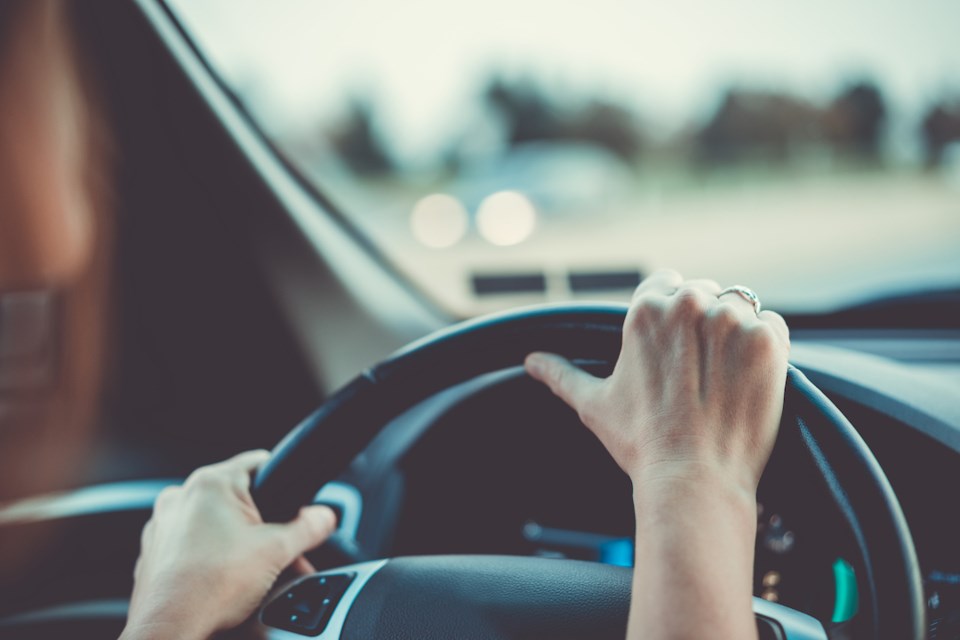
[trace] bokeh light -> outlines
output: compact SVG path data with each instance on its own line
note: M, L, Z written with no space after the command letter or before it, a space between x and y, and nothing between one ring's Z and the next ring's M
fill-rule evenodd
M495 245L502 246L516 245L526 240L535 229L537 218L537 211L530 199L521 193L514 191L501 191L488 196L481 202L477 214L477 226L480 233L486 240Z
M467 212L464 206L458 199L446 194L436 193L424 197L417 202L412 211L410 222L412 232L416 239L424 245L433 248L443 248L452 246L461 240L467 232L469 221Z

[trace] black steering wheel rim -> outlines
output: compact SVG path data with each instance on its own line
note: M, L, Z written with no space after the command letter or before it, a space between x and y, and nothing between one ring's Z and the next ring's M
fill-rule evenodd
M626 306L621 304L559 304L525 308L471 320L433 334L410 345L351 381L293 430L275 447L270 459L254 479L253 497L266 521L287 521L315 496L322 485L338 477L392 418L441 390L486 373L519 365L528 352L540 350L557 353L572 360L611 363L618 357ZM800 371L791 366L788 373L784 413L787 427L796 426L800 442L853 533L865 573L859 585L865 595L858 619L858 633L868 638L923 639L925 631L922 583L912 538L896 496L875 457L847 419Z

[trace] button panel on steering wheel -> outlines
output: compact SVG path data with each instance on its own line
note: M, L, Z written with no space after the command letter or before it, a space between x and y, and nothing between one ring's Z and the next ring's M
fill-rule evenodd
M263 611L262 620L266 625L304 635L316 636L324 631L341 597L355 577L355 573L342 573L309 577L296 583L273 600Z

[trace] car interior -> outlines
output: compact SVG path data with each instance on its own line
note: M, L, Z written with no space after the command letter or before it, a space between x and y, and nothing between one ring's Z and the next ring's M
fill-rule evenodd
M569 265L531 253L511 264L507 248L488 259L469 246L445 263L439 249L411 267L401 224L355 221L350 198L323 187L324 165L310 166L272 132L205 43L184 1L106 0L69 5L70 22L85 53L110 130L114 172L107 361L95 434L60 487L0 504L0 541L30 540L30 549L0 572L0 638L106 638L123 629L143 527L159 492L201 466L253 448L272 449L272 459L256 478L253 494L266 519L282 521L310 502L329 504L339 516L336 537L309 555L320 574L282 584L257 614L256 629L268 638L623 638L629 602L634 523L630 482L574 412L522 372L524 354L552 349L601 375L612 370L630 292L659 260L630 264L580 247ZM834 302L782 307L791 331L791 368L780 436L759 487L753 606L761 639L960 639L960 299L960 194L955 163L922 179L947 185L930 228L935 278L910 280L847 298L841 281ZM532 200L562 163L594 162L601 182L624 170L616 155L632 149L608 144L602 153L550 140L498 164L473 164L442 188L423 183L418 194L446 191L482 214L497 181L542 167L524 190ZM57 366L54 320L64 301L54 293L18 292L0 295L0 326L27 323L30 337L8 345L0 330L0 426L8 371ZM782 267L795 277L770 299L790 301L790 287L831 267L844 280L834 246L850 246L849 263L870 249L860 236L885 235L878 220L861 228L823 226L824 246L797 249L806 261ZM539 205L539 225L566 224L581 197L571 182L551 193L562 205ZM472 221L492 244L510 245L518 227L484 227L480 216ZM387 176L371 187L390 195L404 191ZM422 284L433 271L463 290ZM888 246L869 264L900 263Z

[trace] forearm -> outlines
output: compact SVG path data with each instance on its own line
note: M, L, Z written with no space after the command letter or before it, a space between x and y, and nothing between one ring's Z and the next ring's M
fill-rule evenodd
M752 640L757 633L752 611L752 574L757 505L753 494L707 472L694 480L659 476L635 480L634 498L637 517L635 570L628 639L675 640L711 637Z

